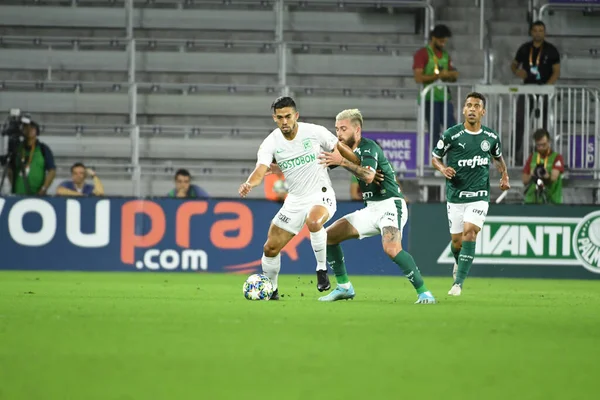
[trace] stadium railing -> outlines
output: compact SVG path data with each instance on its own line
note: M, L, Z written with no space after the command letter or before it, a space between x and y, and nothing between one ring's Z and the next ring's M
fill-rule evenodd
M543 126L542 120L544 103L539 96L549 96L547 125L554 142L554 149L563 155L567 168L571 174L600 180L600 90L594 87L578 86L499 85L461 84L446 83L437 86L443 86L445 90L444 110L447 110L450 99L455 99L454 108L457 122L462 120L462 104L465 95L471 91L482 92L487 98L487 113L482 122L502 134L504 154L508 167L521 168L529 154L528 150L531 146L531 136L534 130ZM431 144L432 132L427 132L425 116L427 112L433 112L433 100L427 101L426 96L432 90L432 85L423 89L420 94L421 103L419 109L418 134L418 166L421 177L431 170L426 161L425 139L427 135ZM525 123L523 143L523 159L516 159L516 142L517 102L519 94L535 98L534 106L540 110L539 117L533 117ZM525 115L532 115L530 104L525 101ZM442 123L445 128L449 125L446 117Z

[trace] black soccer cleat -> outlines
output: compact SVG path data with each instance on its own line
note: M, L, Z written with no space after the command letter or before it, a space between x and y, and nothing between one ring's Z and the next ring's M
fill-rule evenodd
M321 292L326 291L331 289L331 285L326 270L320 270L316 272L317 276L317 288L319 292Z
M272 294L270 298L270 300L280 300L280 295L279 297L278 289L276 289Z

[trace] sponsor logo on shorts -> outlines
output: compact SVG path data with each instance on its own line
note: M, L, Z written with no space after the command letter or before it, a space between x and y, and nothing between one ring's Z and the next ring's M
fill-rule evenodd
M479 155L476 156L470 159L463 159L458 161L458 166L461 167L469 167L474 168L478 166L488 166L489 164L489 158L487 157L483 157Z
M284 223L289 223L291 218L285 215L280 212L279 214L278 212L277 218Z
M485 210L479 209L472 209L472 213L482 216L486 216L487 215Z

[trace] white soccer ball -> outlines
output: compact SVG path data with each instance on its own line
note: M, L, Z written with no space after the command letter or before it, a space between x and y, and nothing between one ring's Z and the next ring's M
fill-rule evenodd
M269 278L265 275L261 274L253 274L247 278L243 285L243 293L245 298L249 300L269 300L273 293L273 287L272 283Z
M278 194L286 194L288 191L288 185L286 181L280 179L274 183L273 188L274 192Z

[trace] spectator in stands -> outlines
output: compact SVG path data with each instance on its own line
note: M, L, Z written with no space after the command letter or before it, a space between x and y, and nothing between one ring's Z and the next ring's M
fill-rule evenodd
M564 171L564 162L563 157L551 148L550 134L544 129L537 129L533 136L536 150L528 158L523 169L522 180L526 188L525 193L525 204L540 204L544 203L557 204L562 204L563 199L562 192L562 179Z
M191 184L191 175L188 170L184 169L179 169L175 175L175 189L171 190L167 195L168 197L181 198L207 198L209 197L208 193L198 186Z
M27 116L22 119L22 128L24 139L22 143L18 145L15 151L15 156L10 167L7 172L9 180L12 186L12 193L19 195L36 195L45 196L56 175L56 169L53 154L49 147L38 140L39 130L39 126Z
M556 47L545 40L545 24L541 21L536 21L531 24L530 29L530 33L532 40L525 43L520 46L512 63L511 67L512 71L515 75L523 80L523 84L551 85L556 83L560 75L560 55ZM526 120L525 111L525 95L518 96L516 122L516 160L522 160L523 156L523 142L525 129L525 124L529 122L529 115ZM545 130L548 126L547 122L548 100L548 96L543 96L543 106L542 125ZM534 96L528 96L530 110L534 110ZM540 115L540 110L536 108L535 113L537 119Z
M439 81L444 82L455 82L459 75L453 65L450 57L445 47L449 39L452 35L450 29L444 25L438 25L432 30L429 44L415 53L413 63L414 80L425 87L434 84ZM445 87L441 85L435 85L428 93L426 97L427 103L425 115L430 132L433 132L433 143L436 143L444 129L456 125L456 120L454 115L454 111L449 92L447 92L447 108L444 110ZM433 113L431 113L429 103L433 95ZM443 127L445 114L447 119L447 127Z
M71 168L71 180L66 180L61 183L57 189L57 195L62 196L104 196L104 191L103 184L93 170L85 167L84 163L76 162ZM89 184L84 181L88 177L92 178L93 184Z
M265 176L264 183L265 199L282 203L287 196L287 185L285 182L285 178L281 170L276 163L272 163L270 167L270 172Z
M363 200L362 191L361 191L358 179L356 176L352 175L351 179L350 190L351 200L357 201L361 201Z

